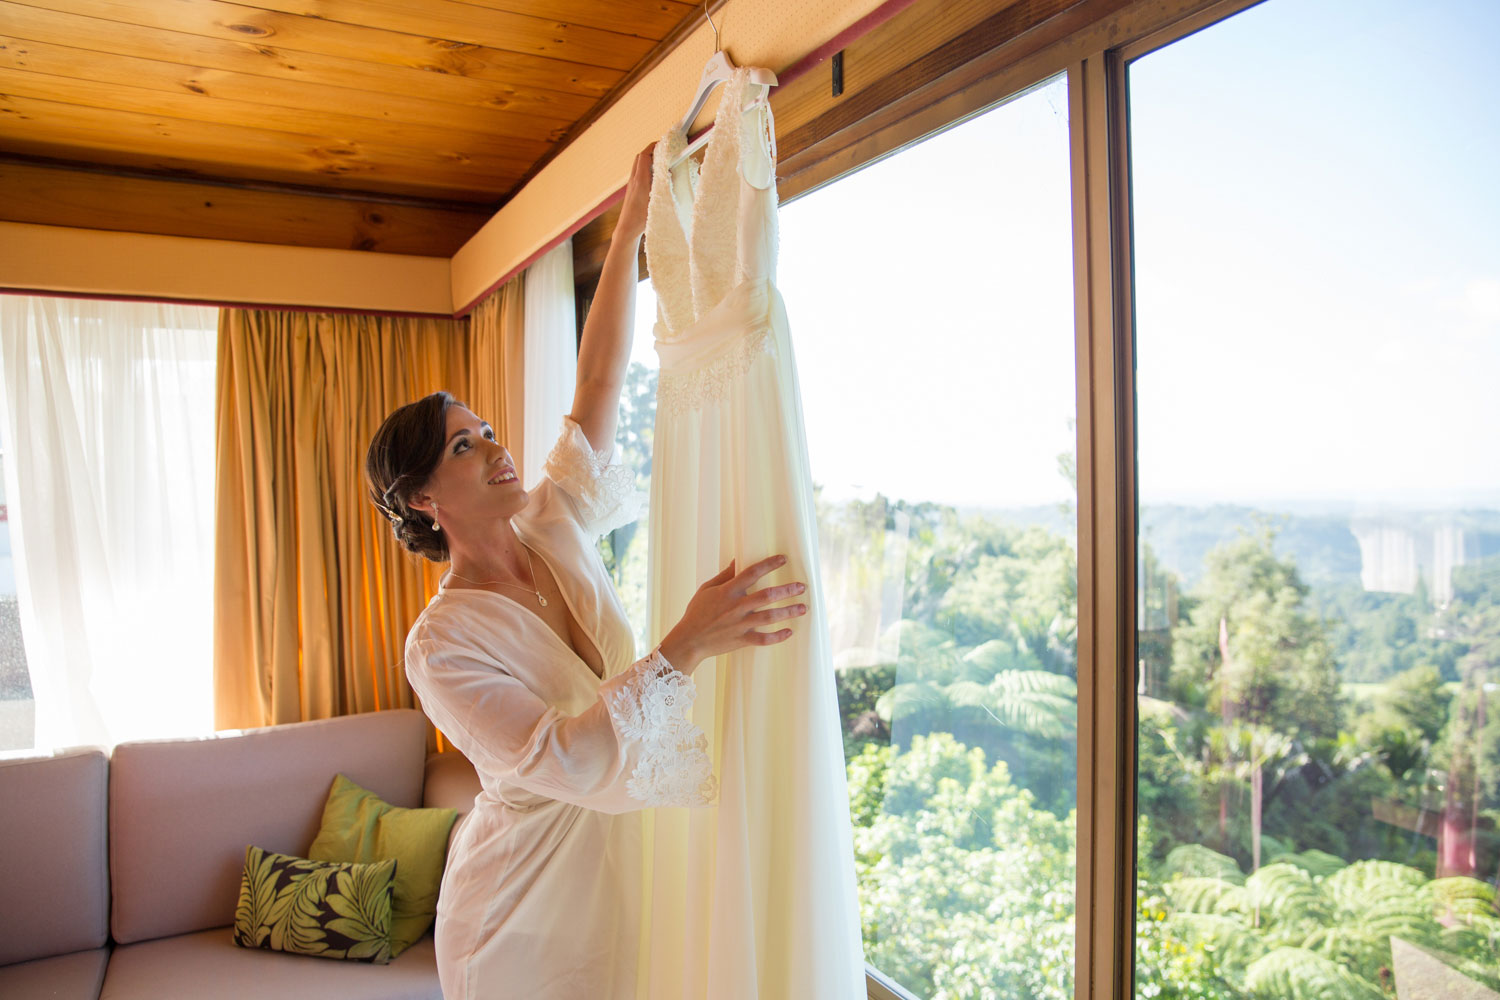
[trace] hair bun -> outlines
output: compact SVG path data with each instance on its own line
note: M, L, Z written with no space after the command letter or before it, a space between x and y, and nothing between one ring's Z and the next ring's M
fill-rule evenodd
M412 512L398 516L392 520L392 530L397 540L409 551L423 556L433 561L443 562L448 560L448 552L446 540L442 533L434 529L430 521L418 514Z

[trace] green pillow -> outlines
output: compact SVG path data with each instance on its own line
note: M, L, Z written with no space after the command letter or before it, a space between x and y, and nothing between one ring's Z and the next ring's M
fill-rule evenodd
M341 774L335 778L324 809L320 829L308 852L311 859L366 863L390 858L398 861L392 902L391 957L395 957L420 938L432 924L445 860L448 835L458 813L452 808L415 809L392 806Z
M397 864L393 859L374 864L318 862L248 847L232 937L239 946L332 958L363 960L385 965L391 958L392 895Z

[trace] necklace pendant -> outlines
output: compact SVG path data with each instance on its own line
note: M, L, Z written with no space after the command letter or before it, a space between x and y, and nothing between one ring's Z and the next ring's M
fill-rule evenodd
M537 596L540 606L546 607L548 604L547 600L539 594Z

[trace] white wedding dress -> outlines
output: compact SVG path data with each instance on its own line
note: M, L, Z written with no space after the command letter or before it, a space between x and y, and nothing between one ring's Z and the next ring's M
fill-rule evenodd
M656 810L645 817L643 941L639 996L653 1000L852 1000L866 996L846 783L834 677L818 570L815 510L797 380L785 311L774 281L777 238L774 133L762 86L749 84L743 67L726 84L701 171L691 160L670 169L687 140L675 129L656 145L646 240L648 265L659 302L655 344L661 359L653 456L648 587L652 635L661 636L676 622L699 585L734 560L739 570L770 554L786 553L790 563L759 585L805 579L810 614L793 622L794 638L780 645L742 650L698 667L692 721L705 733L720 791L716 810Z

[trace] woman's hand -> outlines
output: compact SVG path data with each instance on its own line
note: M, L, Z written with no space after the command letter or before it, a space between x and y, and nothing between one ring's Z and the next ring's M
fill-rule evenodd
M778 555L767 558L736 574L734 561L719 574L704 583L689 602L682 618L663 640L659 647L662 654L674 667L685 674L691 674L702 660L748 646L763 646L776 644L791 638L792 630L786 627L773 632L761 632L758 627L805 615L808 607L803 603L766 607L806 592L804 582L795 582L752 591L752 587L764 576L787 563L786 556Z
M621 213L612 238L635 239L643 235L645 231L652 174L652 162L655 143L651 143L635 157L622 205Z

